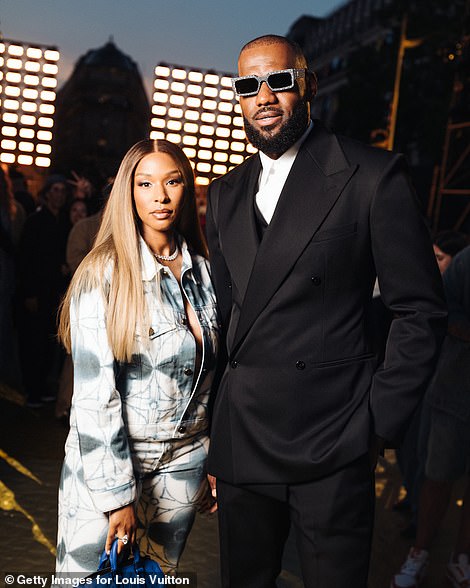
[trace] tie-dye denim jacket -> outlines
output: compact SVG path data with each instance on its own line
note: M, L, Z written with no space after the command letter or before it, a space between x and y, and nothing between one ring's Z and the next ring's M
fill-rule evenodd
M208 261L198 255L190 253L185 242L181 242L182 258L181 284L199 320L203 335L203 357L199 374L194 374L196 345L192 333L188 328L182 293L179 284L169 269L160 264L141 238L142 278L146 302L150 310L151 322L146 333L135 336L137 341L148 336L146 344L140 344L131 363L117 363L109 346L105 323L105 308L101 291L97 289L82 295L71 304L72 353L74 364L74 389L71 414L71 426L66 448L80 451L85 482L97 507L105 513L136 500L135 470L140 449L153 442L189 438L208 430L207 407L217 349L219 328L215 297Z

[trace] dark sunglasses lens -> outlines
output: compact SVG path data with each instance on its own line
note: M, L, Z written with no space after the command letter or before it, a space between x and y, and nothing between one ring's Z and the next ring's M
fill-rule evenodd
M240 79L235 82L235 89L238 95L242 95L247 94L256 93L258 89L258 80L254 77L250 77L248 78Z
M280 73L275 73L268 76L268 83L272 90L274 90L293 87L293 75L289 72L282 72Z

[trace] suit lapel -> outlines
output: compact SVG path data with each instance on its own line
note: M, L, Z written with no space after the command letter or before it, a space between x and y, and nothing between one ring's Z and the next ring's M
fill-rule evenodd
M257 234L253 203L253 195L256 191L261 168L259 156L255 155L244 164L244 173L235 174L223 189L223 198L220 203L219 218L220 232L225 259L235 286L238 290L241 300L244 297L259 245L259 239ZM241 173L242 168L238 168Z
M242 309L234 340L233 351L235 351L251 326L284 280L331 210L354 171L355 167L350 167L335 137L317 122L314 128L301 147L284 186L272 220L259 247L248 284Z

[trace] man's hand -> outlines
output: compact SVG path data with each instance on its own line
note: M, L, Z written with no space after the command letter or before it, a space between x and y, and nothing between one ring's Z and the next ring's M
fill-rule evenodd
M379 456L383 454L385 447L385 441L382 437L374 436L371 441L369 449L369 453L371 468L372 471L375 471L377 464Z
M217 505L217 496L216 483L216 479L213 475L207 474L207 478L213 503L211 509L210 507L209 513L213 513L217 511L218 506Z
M109 519L109 526L105 549L107 554L109 554L111 549L112 544L116 537L118 538L122 538L127 534L127 545L130 546L135 542L135 538L137 523L134 506L134 504L130 504L115 510L108 513ZM118 541L118 554L121 552L125 545L122 541Z

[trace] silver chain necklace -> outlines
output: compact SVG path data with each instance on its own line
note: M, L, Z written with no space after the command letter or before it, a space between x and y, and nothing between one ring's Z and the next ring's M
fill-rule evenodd
M168 255L164 255L156 253L154 253L154 255L158 260L165 261L172 261L176 259L178 255L179 251L178 247L177 245L175 250L172 254Z

